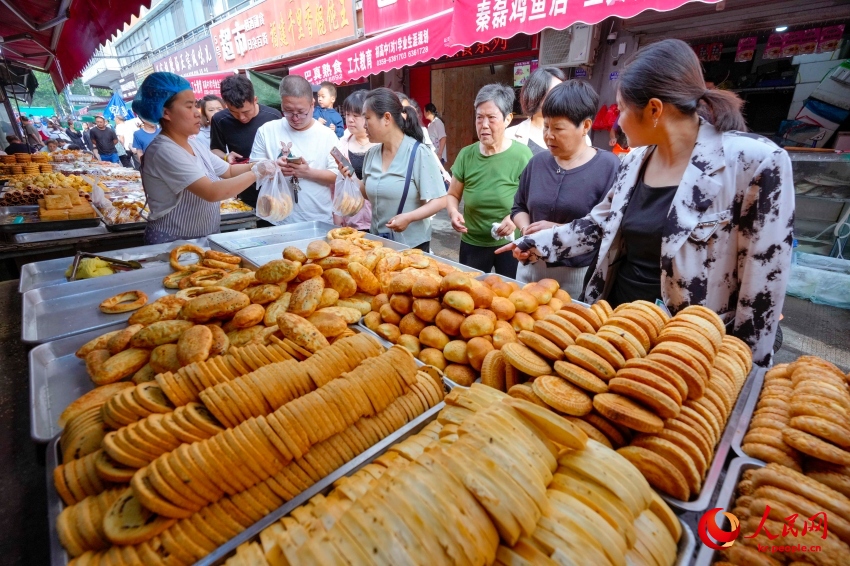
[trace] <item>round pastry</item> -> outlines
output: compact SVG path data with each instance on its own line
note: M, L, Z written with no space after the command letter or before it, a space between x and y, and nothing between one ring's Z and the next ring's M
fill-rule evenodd
M144 292L137 290L133 290L116 295L105 300L98 306L103 313L110 314L115 314L137 310L144 306L147 302L147 296Z
M205 253L203 249L195 245L189 244L185 244L177 247L170 252L170 266L176 271L185 271L189 269L191 265L184 265L179 263L180 256L184 253L192 253L196 255L198 259L195 263L201 263Z
M225 271L232 271L239 268L237 264L226 262L210 259L203 259L202 264L208 267L218 269Z
M205 287L190 287L185 289L181 289L175 296L187 301L204 294L222 291L226 289L225 287L217 286L209 286Z
M208 259L231 264L235 264L237 265L241 263L241 258L238 256L212 250L207 250L209 251L204 252L204 259Z

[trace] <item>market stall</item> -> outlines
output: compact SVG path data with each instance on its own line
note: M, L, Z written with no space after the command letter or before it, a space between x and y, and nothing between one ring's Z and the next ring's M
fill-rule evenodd
M46 444L52 564L66 564L70 557L135 556L145 564L156 556L180 563L228 564L337 563L341 555L366 564L363 543L390 564L400 556L419 564L429 547L450 562L539 561L564 554L577 563L691 564L702 545L694 534L704 512L731 499L728 485L741 474L734 454L757 454L771 462L773 438L758 429L784 380L802 395L818 381L836 389L833 402L850 409L845 376L828 363L807 358L767 373L753 367L748 347L729 335L714 313L694 306L672 316L651 303L630 303L612 312L603 300L591 307L573 300L548 279L521 288L510 279L475 273L450 261L348 229L310 223L138 248L114 255L144 263L143 268L70 283L58 276L59 263L31 264L24 274L22 340L37 344L29 354L32 438ZM842 472L834 466L848 454L822 431L816 441L796 442L790 467L834 474L817 487L841 503ZM791 420L800 433L816 437L805 421ZM847 550L837 538L830 551ZM454 520L458 530L438 526Z

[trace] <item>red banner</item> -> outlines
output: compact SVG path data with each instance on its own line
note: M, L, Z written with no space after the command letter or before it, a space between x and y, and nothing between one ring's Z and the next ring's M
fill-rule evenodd
M496 37L507 38L519 33L535 34L546 28L565 29L576 23L595 24L609 17L631 18L646 10L671 11L691 1L700 1L706 3L716 3L721 0L455 0L450 41L451 45L470 45L476 42L487 42Z
M459 47L449 47L446 42L452 20L452 10L447 10L434 16L359 42L353 45L290 68L290 74L301 75L314 85L326 81L338 84L366 77L370 75L423 62L448 55L453 55L463 49Z
M351 0L266 0L210 27L210 34L213 40L219 69L226 70L250 68L260 63L272 61L308 51L319 46L355 36L356 19Z
M206 37L198 41L166 56L153 61L152 65L155 71L160 72L164 71L171 72L186 77L216 72L218 68L215 55L213 42L211 37Z
M452 0L362 0L362 5L365 35L371 35L429 17L452 7Z
M211 73L186 77L190 84L194 93L199 99L208 94L217 96L221 96L220 91L220 82L231 75L235 74L231 71L227 72Z

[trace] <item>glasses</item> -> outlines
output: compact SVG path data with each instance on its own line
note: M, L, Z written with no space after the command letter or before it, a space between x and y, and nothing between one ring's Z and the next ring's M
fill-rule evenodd
M300 120L305 118L311 114L311 109L303 112L297 112L289 111L283 108L283 117L290 117L297 120Z

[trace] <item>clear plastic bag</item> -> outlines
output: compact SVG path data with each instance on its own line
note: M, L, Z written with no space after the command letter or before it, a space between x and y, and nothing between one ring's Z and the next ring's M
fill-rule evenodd
M293 199L291 190L288 181L282 172L278 169L273 177L262 181L258 183L259 192L256 209L257 216L264 220L271 222L279 222L285 219L292 212L293 206Z
M333 202L333 211L336 215L347 217L352 216L361 210L364 204L364 199L360 191L359 182L349 177L345 177L336 179Z

